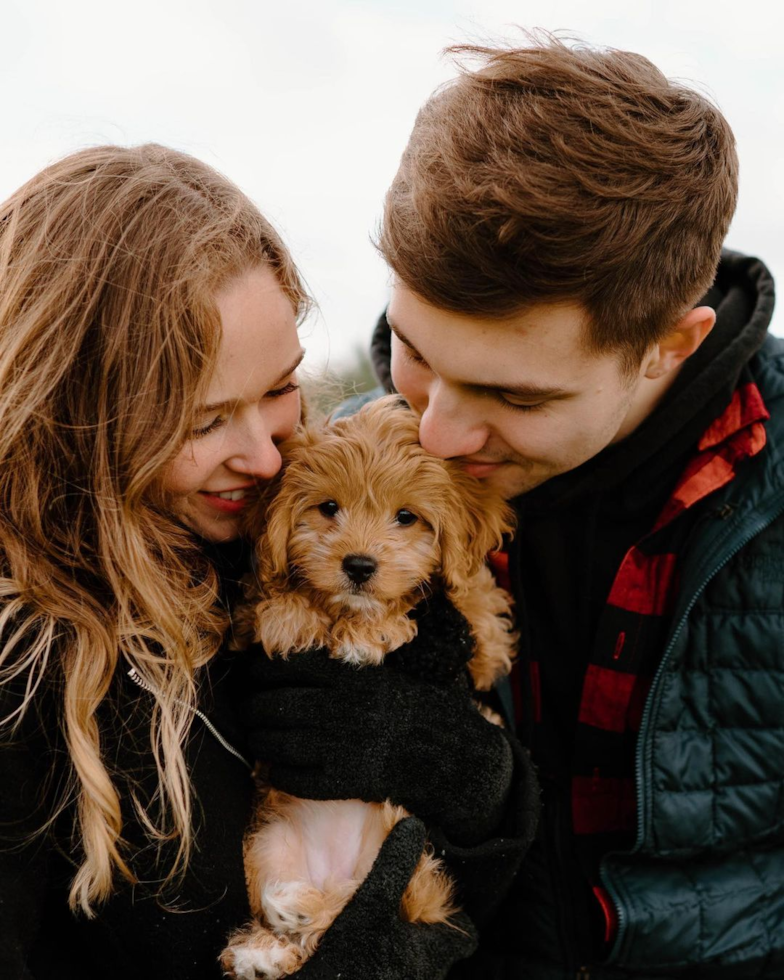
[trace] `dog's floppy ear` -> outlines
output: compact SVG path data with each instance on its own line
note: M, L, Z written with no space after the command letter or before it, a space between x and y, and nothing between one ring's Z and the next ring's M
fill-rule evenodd
M272 584L283 584L288 574L288 543L294 524L294 515L293 511L294 495L283 488L269 509L266 529L256 545L260 583L263 592Z
M267 499L259 506L263 508L263 532L257 541L256 549L261 588L275 583L282 585L288 576L288 542L297 518L300 495L291 478L296 472L296 463L318 439L318 433L314 428L302 427L279 447L283 460L282 470L269 485L269 493L263 495Z
M456 466L450 466L450 480L453 499L448 502L448 509L440 535L441 555L441 572L447 591L457 595L470 589L471 580L485 562L488 552L502 546L503 535L514 530L514 515L512 509L502 497L478 480L465 474Z

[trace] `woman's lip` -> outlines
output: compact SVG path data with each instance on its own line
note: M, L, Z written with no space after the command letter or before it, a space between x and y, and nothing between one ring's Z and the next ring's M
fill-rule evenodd
M232 492L239 490L243 490L248 491L254 488L255 484L247 484L243 485L227 488L221 488L220 490L212 491L199 491L202 493L214 495L217 494Z
M500 468L503 464L499 462L473 462L469 460L459 462L461 469L468 474L480 479L490 474Z
M200 491L200 494L208 505L219 511L232 514L241 512L248 503L250 498L249 494L240 500L233 500L221 498L217 494L206 491ZM220 491L224 493L229 491Z

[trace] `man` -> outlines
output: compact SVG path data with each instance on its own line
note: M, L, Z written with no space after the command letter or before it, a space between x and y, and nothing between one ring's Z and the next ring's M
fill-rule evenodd
M514 678L522 741L531 747L544 792L541 830L504 905L485 931L481 951L462 975L535 978L635 976L784 977L784 552L784 495L781 343L765 335L773 305L772 279L762 263L720 251L736 202L737 164L732 133L719 111L700 95L666 80L644 57L624 52L572 48L549 41L524 50L456 49L480 64L434 95L421 111L386 202L380 247L395 276L391 302L373 340L378 371L421 415L421 445L499 487L516 502L520 528L509 550L509 571L522 631L519 668ZM391 376L385 353L391 327Z
M514 594L521 637L519 661L511 680L518 735L538 766L543 798L539 832L515 876L527 842L525 821L511 817L525 780L525 755L517 754L513 776L494 736L481 732L438 746L455 793L438 808L419 787L425 748L409 749L409 783L385 782L387 794L433 824L432 838L466 888L465 906L480 928L480 949L448 977L542 980L696 977L724 980L784 977L784 578L783 345L766 335L773 305L772 278L759 261L720 251L737 201L737 163L732 132L718 110L699 94L670 82L641 55L568 46L549 38L524 49L455 48L479 62L433 96L421 110L387 200L379 246L395 275L391 303L375 332L373 350L379 378L419 412L423 448L496 485L516 504L519 530L495 566ZM492 820L459 820L467 772L496 810ZM368 781L333 775L331 791L378 798ZM449 764L474 746L461 771ZM485 866L492 888L476 891Z

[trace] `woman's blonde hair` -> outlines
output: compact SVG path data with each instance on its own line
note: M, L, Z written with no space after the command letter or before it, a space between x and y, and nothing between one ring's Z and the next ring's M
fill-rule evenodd
M259 263L271 268L299 314L307 302L298 274L279 236L244 194L215 170L187 155L154 144L128 148L108 146L83 150L43 170L0 207L0 680L24 686L20 707L3 723L13 726L27 709L44 681L60 691L60 719L72 767L70 799L76 799L82 860L71 886L70 905L92 915L92 906L111 894L115 873L134 881L123 842L119 794L107 766L97 710L108 694L117 666L133 667L157 694L150 732L164 817L154 817L135 801L150 837L178 840L177 856L167 880L186 865L191 844L191 794L182 750L197 694L195 671L217 652L225 622L218 604L218 579L190 533L167 516L159 483L163 467L178 452L193 424L195 404L216 359L221 325L213 296L227 281Z

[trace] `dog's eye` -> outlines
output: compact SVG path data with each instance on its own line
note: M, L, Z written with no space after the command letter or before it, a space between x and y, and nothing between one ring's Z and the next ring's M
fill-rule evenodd
M319 511L325 516L330 518L335 516L340 508L335 500L328 500L318 505Z
M405 509L401 509L396 513L395 519L398 524L405 526L410 525L418 520L418 516Z

